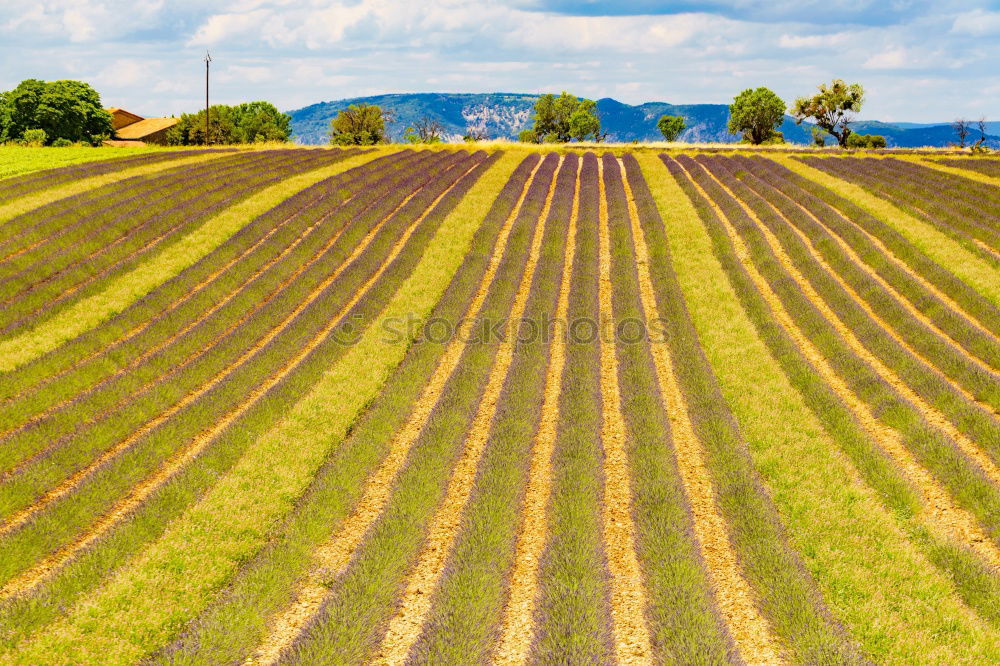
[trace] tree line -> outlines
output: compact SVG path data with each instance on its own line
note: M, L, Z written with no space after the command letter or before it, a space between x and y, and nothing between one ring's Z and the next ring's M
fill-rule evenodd
M103 108L99 92L84 82L69 80L47 82L35 79L23 80L13 91L0 92L0 144L10 143L39 146L63 146L77 144L97 146L114 137L112 116ZM175 126L167 132L167 143L174 145L217 145L291 141L290 116L282 113L270 102L256 101L233 106L217 105L210 107L206 132L206 110L182 115Z
M831 83L820 85L814 95L797 98L786 110L798 124L807 121L811 124L813 141L818 146L824 146L829 137L844 148L884 148L887 142L883 136L855 134L850 126L861 109L865 94L862 86L837 79ZM594 101L564 92L560 95L546 94L539 97L534 106L531 126L520 132L519 141L529 143L563 143L589 141L600 142L606 139ZM736 96L729 108L728 132L741 137L741 141L755 145L785 143L779 128L785 119L786 104L778 95L766 87L745 90ZM331 121L330 142L336 145L373 145L392 141L386 128L391 116L378 106L361 104L345 108ZM434 143L442 140L443 129L438 122L423 117L405 131L404 140L413 143ZM687 128L684 117L664 115L657 120L656 126L666 141L675 142ZM483 138L467 135L466 140Z

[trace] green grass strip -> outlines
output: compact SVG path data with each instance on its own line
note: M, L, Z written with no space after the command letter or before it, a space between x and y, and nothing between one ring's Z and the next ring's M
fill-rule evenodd
M956 596L950 575L933 567L900 527L916 508L916 497L893 469L887 468L889 484L867 486L850 452L851 438L865 439L858 426L822 385L804 359L760 316L766 312L743 297L726 272L694 205L656 156L640 155L639 160L663 220L669 248L688 310L724 396L739 421L753 461L772 494L791 541L823 593L824 600L874 661L881 663L986 663L1000 655L1000 637ZM885 498L884 491L895 493L894 498ZM778 418L782 428L773 427Z
M64 663L98 660L107 664L130 663L165 644L212 596L267 539L267 527L290 510L334 444L342 438L361 409L374 396L408 347L407 338L388 336L380 325L368 327L357 344L353 345L290 410L284 403L271 406L285 418L256 442L199 503L168 529L167 533L109 583L75 607L72 614L52 626L16 654L17 661L33 661L32 654L46 654L45 661ZM377 318L383 322L392 317L402 320L430 309L459 264L470 239L482 218L483 184L478 182L465 200L447 216L416 267ZM506 170L514 168L511 159L503 158L495 168ZM289 442L295 442L295 454L289 456ZM100 615L101 621L95 625L90 619ZM122 603L133 610L123 613Z
M4 179L48 169L126 157L130 157L157 152L169 152L173 149L166 149L155 146L147 146L131 148L95 148L88 146L71 146L58 148L48 147L43 148L5 145L0 147L0 179Z
M539 601L535 623L537 632L531 654L533 663L597 664L613 661L608 575L603 551L601 501L603 486L601 433L600 340L587 336L599 333L584 326L568 341L559 405L560 416L552 462L553 478L549 520L550 540L541 559ZM583 159L577 237L568 308L568 322L594 320L599 310L599 193L597 157L589 153Z
M769 156L772 160L811 181L817 182L835 193L852 201L873 216L890 226L938 264L946 267L962 280L985 297L996 307L1000 307L1000 275L990 264L966 249L957 241L936 229L931 225L908 214L894 205L870 193L860 186L835 178L796 159L777 155Z
M130 272L117 278L102 292L79 302L30 331L0 343L0 372L7 372L35 359L66 341L102 323L215 249L245 224L295 193L324 179L362 165L380 155L373 151L286 180L255 194L212 218L197 229Z

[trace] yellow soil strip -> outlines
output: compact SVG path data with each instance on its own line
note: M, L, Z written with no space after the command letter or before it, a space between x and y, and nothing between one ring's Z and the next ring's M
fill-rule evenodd
M332 538L317 548L312 557L313 566L297 593L294 601L273 620L269 634L245 663L252 664L273 664L294 640L308 620L316 613L330 589L324 584L329 571L338 576L343 572L368 530L381 514L389 500L394 482L404 465L409 453L461 358L475 322L482 308L499 268L511 230L542 162L540 159L526 181L519 198L499 232L488 267L457 333L446 349L428 384L416 402L405 424L393 439L386 457L367 481L357 505Z
M837 209L832 209L835 214L856 229L890 261L907 274L929 292L960 316L980 334L1000 342L999 338L980 324L975 318L968 315L958 303L901 260L880 240ZM802 204L782 193L790 201L798 206L815 221L829 231L830 235L839 246L860 266L867 265L837 232L831 229L826 225ZM873 270L868 270L872 277L886 288L890 289L887 283ZM916 310L912 309L915 315L919 315L928 326L932 326L932 322ZM899 295L900 301L909 307L909 302ZM893 288L890 293L899 294Z
M872 309L853 287L845 282L834 268L829 265L815 246L814 240L793 224L780 210L768 203L773 212L785 220L790 228L803 242L813 258L830 273L832 277L887 334L968 400L996 415L996 411L991 405L976 400L974 396L934 366L931 362L897 334L894 328ZM969 354L962 348L952 342L951 338L920 312L905 298L873 271L868 270L857 255L838 237L833 235L834 239L839 243L851 259L855 261L865 276L882 286L902 307L942 338L941 344L949 346L990 376L996 381L1000 382L1000 376L978 358ZM817 219L805 208L793 201L803 211L819 223ZM773 237L767 229L769 239Z
M80 538L46 558L37 565L9 582L0 592L2 598L26 592L64 565L80 550L96 540L116 524L205 449L212 440L293 370L317 347L321 344L385 272L402 251L417 228L447 195L462 181L461 177L434 200L398 240L380 267L355 293L352 297L330 320L287 364L249 394L246 400L215 424L209 431L202 433L140 483L120 502L101 518ZM282 324L281 329L309 304L336 276L331 276L308 297ZM243 362L267 343L262 342L242 356L236 365ZM360 254L358 250L339 267L342 272ZM466 171L463 177L475 169L475 164ZM149 425L144 430L154 427Z
M185 407L212 389L274 339L362 254L388 219L409 202L418 192L413 192L381 221L333 272L311 291L309 295L276 326L232 363L199 388L185 396L172 406L102 454L86 467L78 471L57 486L41 496L35 503L15 514L0 526L0 537L23 524L39 511L54 501L70 492L95 470ZM371 278L352 297L349 306L353 306L402 250L408 240L431 211L458 183L459 179L440 195L431 204L404 233L394 246L385 261ZM474 166L467 170L466 174L474 170Z
M526 663L534 637L534 616L539 586L539 572L540 560L548 539L548 509L552 488L552 462L559 419L559 404L565 360L566 339L559 333L552 339L539 426L534 439L529 474L510 583L508 599L504 610L500 638L493 663L511 665ZM564 257L564 268L557 305L555 321L564 323L567 319L579 209L582 160L578 164L575 189Z
M804 275L800 273L775 236L750 208L712 174L706 170L707 174L722 188L732 196L759 228L777 259L784 269L853 351L876 371L878 375L919 411L926 421L944 433L954 441L962 452L974 461L991 481L1000 485L1000 471L995 462L967 437L941 412L909 387L894 370L890 368L864 346L855 333L826 302ZM842 285L861 307L873 317L886 334L898 340L891 330L866 305L850 287L842 282L835 272L831 274Z
M175 159L135 168L127 169L57 185L37 193L20 197L0 207L0 224L17 216L40 207L46 204L107 185L117 183L124 179L139 176L149 175L182 165L191 166L235 154L230 152L187 157L179 156Z
M716 503L711 474L705 462L704 453L691 421L686 401L674 370L674 361L665 340L650 343L659 386L670 422L676 458L683 485L692 510L694 530L718 606L743 660L749 664L770 664L783 662L781 642L766 619L758 609L753 588L744 577L724 519ZM650 274L648 249L627 175L622 168L635 246L642 305L646 321L660 317Z
M451 475L443 502L435 512L417 562L409 574L400 603L389 625L374 663L381 664L401 664L419 637L432 603L447 558L458 535L467 502L472 492L477 471L487 444L505 380L513 360L518 327L525 311L541 250L542 242L558 178L564 160L561 156L536 225L528 259L510 314L505 325L504 340L500 345L476 414L465 439L465 447Z
M602 409L602 424L601 439L604 452L605 487L602 505L604 546L610 573L611 609L616 659L619 665L651 663L653 654L645 614L648 604L641 570L636 551L636 530L632 515L631 477L627 452L626 431L620 401L617 361L614 340L606 340L603 335L600 346ZM607 324L613 321L609 219L604 178L604 161L599 159L599 236L599 295L601 330L615 330Z
M816 371L853 413L869 436L893 459L903 474L920 495L927 522L934 531L970 548L993 567L1000 568L1000 549L992 541L971 513L957 505L951 496L917 460L903 443L898 432L878 420L866 403L856 396L849 386L830 365L823 354L798 327L780 299L754 265L749 250L724 213L698 183L691 179L694 186L713 209L726 229L735 252L759 292L768 304L775 319L789 335Z
M1000 187L1000 178L996 178L977 171L964 169L950 166L929 158L906 158L906 156L899 156L901 159L948 174L989 185Z

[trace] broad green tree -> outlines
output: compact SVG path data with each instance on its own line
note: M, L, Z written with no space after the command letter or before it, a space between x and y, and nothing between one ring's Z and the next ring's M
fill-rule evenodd
M596 111L596 104L593 100L580 99L564 91L559 97L551 94L542 95L535 103L532 129L521 132L521 140L529 142L566 143L572 141L601 140L600 121Z
M686 128L686 124L682 116L676 116L662 115L657 122L657 127L667 142L674 142L677 138Z
M830 84L821 84L816 94L811 97L799 97L789 110L799 124L807 119L813 119L816 125L836 138L841 147L847 147L848 138L852 132L849 126L861 109L864 99L864 88L859 84L848 84L841 79L836 79Z
M280 113L273 104L263 101L255 101L234 106L222 105L215 105L209 108L208 143L212 145L221 145L251 143L259 143L267 141L284 142L290 139L290 116ZM167 139L171 145L206 145L206 135L205 110L203 109L193 114L183 114L178 123L168 132Z
M784 102L772 91L764 86L753 89L746 89L734 98L733 104L729 106L730 115L728 126L729 132L733 134L742 134L743 140L753 144L760 144L774 137L784 118Z
M21 82L15 89L0 96L0 140L21 139L26 130L38 129L45 130L47 143L60 139L73 142L82 141L97 145L113 134L112 118L102 107L100 96L90 85L79 81L67 80L48 82L35 79L29 79Z
M331 144L338 145L374 145L388 142L388 137L386 129L386 115L379 106L363 105L352 105L340 112L331 122Z

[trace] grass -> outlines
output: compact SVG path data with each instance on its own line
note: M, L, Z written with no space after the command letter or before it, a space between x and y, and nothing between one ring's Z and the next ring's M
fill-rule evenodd
M637 537L637 548L650 599L648 614L655 659L661 663L722 663L738 661L733 642L720 616L705 567L695 539L690 505L681 481L670 421L660 389L648 337L635 342L620 341L616 344L623 415L626 423ZM632 234L619 163L606 161L605 165L611 242L613 283L612 296L615 322L645 321L648 327L673 323L671 317L660 317L654 312L644 312L640 297L634 244L639 241ZM640 222L651 243L650 270L670 270L670 257L661 253L660 235L651 235L653 220L649 215L641 175L626 156L627 176L639 206Z
M124 178L139 177L171 169L178 165L174 160L168 160L163 162L131 167L105 174L69 181L51 190L46 190L33 194L27 194L7 203L0 205L0 225L28 212L53 203L61 199L79 195L88 191L119 182ZM195 165L215 160L229 155L227 152L213 152L191 157L177 157L185 160L184 164Z
M933 567L919 547L907 538L907 526L917 509L916 497L899 475L872 448L856 423L787 339L768 318L766 308L735 276L736 258L711 238L700 216L711 214L674 179L656 157L643 155L638 158L664 223L666 239L683 295L703 349L725 397L746 436L749 453L772 494L791 541L836 616L860 643L863 653L879 663L972 663L995 659L998 647L994 630L966 606L956 594L950 573ZM781 414L781 428L774 428L775 414ZM869 452L859 456L860 446Z
M990 226L998 220L989 214L988 198L970 208L959 184L972 183L966 179L943 176L930 186L921 182L921 173L929 171L908 163L890 160L873 163L863 160L818 160L814 158L803 161L816 168L829 171L838 177L855 183L875 194L890 201L909 213L924 220L960 242L965 247L988 262L996 268L1000 268L1000 260L996 257L1000 248L1000 233ZM949 195L945 197L935 193L934 187L949 190Z
M41 148L0 145L0 179L9 178L42 170L121 158L131 158L165 150L157 147L116 148L118 149L85 147Z
M640 184L635 193L646 201L637 204L647 217L644 226L650 231L651 262L657 269L651 272L661 313L668 331L666 337L673 358L677 360L675 372L686 400L695 431L704 448L706 465L712 474L718 505L729 527L730 537L748 581L754 586L764 612L770 619L775 632L785 640L796 657L807 662L834 661L840 663L853 663L861 659L856 648L830 615L812 580L805 572L798 556L788 545L783 528L770 496L762 486L745 446L739 427L721 393L711 368L699 346L696 332L685 309L676 278L669 269L669 255L658 223L656 210Z
M197 181L176 183L184 191L179 198L163 197L154 208L142 203L157 196L153 192L135 195L135 205L144 211L118 211L116 206L110 211L111 219L103 215L96 216L97 233L69 240L62 248L52 248L47 259L26 267L3 281L2 286L7 297L3 302L4 312L0 319L3 335L7 336L52 316L73 303L99 291L108 281L142 263L144 257L188 232L200 222L286 177L323 166L321 161L292 159L286 161L276 160L269 166L265 160L255 169L234 165L232 173L215 176L207 173ZM125 229L116 228L114 221L124 225ZM21 256L32 261L29 253Z
M106 614L108 635L89 635L86 642L72 637L73 625L64 623L43 633L27 650L50 650L44 644L54 641L61 659L79 659L86 654L99 654L106 663L129 662L142 655L136 637L158 636L151 642L161 646L193 614L209 601L211 593L231 576L237 564L251 557L267 535L261 526L286 512L339 434L343 432L405 350L405 341L388 342L382 330L368 327L381 312L403 316L412 298L428 307L458 260L449 249L432 250L421 260L420 255L443 222L448 225L446 233L471 234L476 221L466 206L456 215L449 215L481 171L474 173L421 227L427 232L418 240L416 235L387 276L392 278L374 284L371 299L362 300L353 312L361 315L365 332L358 346L346 347L335 336L327 338L274 395L267 394L243 427L232 427L223 434L225 449L240 441L247 454L197 506L170 528L169 532L118 578L115 585L130 589L161 589L160 593L146 596L151 605L138 616L120 614L121 593L106 588L83 604L85 614ZM301 455L287 460L288 466L278 469L274 465L290 439L302 441ZM376 358L381 371L359 385L359 369L369 367ZM332 437L317 439L309 435L319 421ZM281 422L266 435L260 429L263 423ZM245 447L263 435L252 449ZM221 510L228 520L217 520ZM287 404L297 405L289 415ZM177 605L165 603L171 598Z
M835 194L815 184L811 188L797 175L773 162L758 159L741 161L748 171L807 208L818 218L825 229L810 225L817 233L818 245L825 247L827 234L836 234L872 269L940 329L972 354L987 362L1000 356L1000 350L995 342L970 323L975 322L996 334L1000 332L1000 312L950 273L929 259L900 237L887 233L888 229L860 211L841 201L845 208L841 213L831 205L839 202ZM889 259L889 255L895 256L892 250L882 251L858 224L866 223L874 230L881 230L884 238L895 245L895 251L910 259L901 266ZM918 276L954 302L954 306L945 302L918 280Z
M15 403L6 409L5 417L16 419L13 424L24 423L26 416L68 399L73 401L32 424L32 429L8 439L5 454L1 457L8 465L15 455L25 456L24 451L37 451L43 444L51 448L61 435L80 431L120 409L130 401L150 401L148 394L168 379L172 380L171 393L182 396L185 390L194 390L207 373L180 372L198 361L204 366L205 355L212 351L209 367L221 368L242 349L238 340L254 339L287 315L306 294L345 259L372 228L409 190L393 192L394 199L385 197L408 178L406 170L394 174L390 169L387 175L369 170L371 178L381 178L380 182L362 183L380 207L365 206L365 198L357 198L345 206L326 211L333 216L326 229L312 236L309 243L301 244L258 280L242 283L248 288L177 338L124 373L97 384L85 383L90 377L71 377L55 384L51 390L25 404ZM156 343L156 336L139 336L132 347L116 350L115 356L123 360L141 356L145 351L142 342ZM332 198L306 212L311 216L320 216L325 205L336 206L337 200ZM183 325L182 312L161 323ZM142 418L146 405L126 418ZM197 315L199 302L186 309L191 316ZM71 392L64 394L59 391L65 384ZM2 425L14 425L5 418ZM232 350L228 355L222 352L228 347Z
M16 337L0 342L0 372L9 371L34 359L105 321L214 250L240 229L249 220L265 212L293 194L324 179L364 164L377 157L377 153L366 153L276 183L217 214L186 236L125 274L116 278L102 291L76 303L51 319Z

